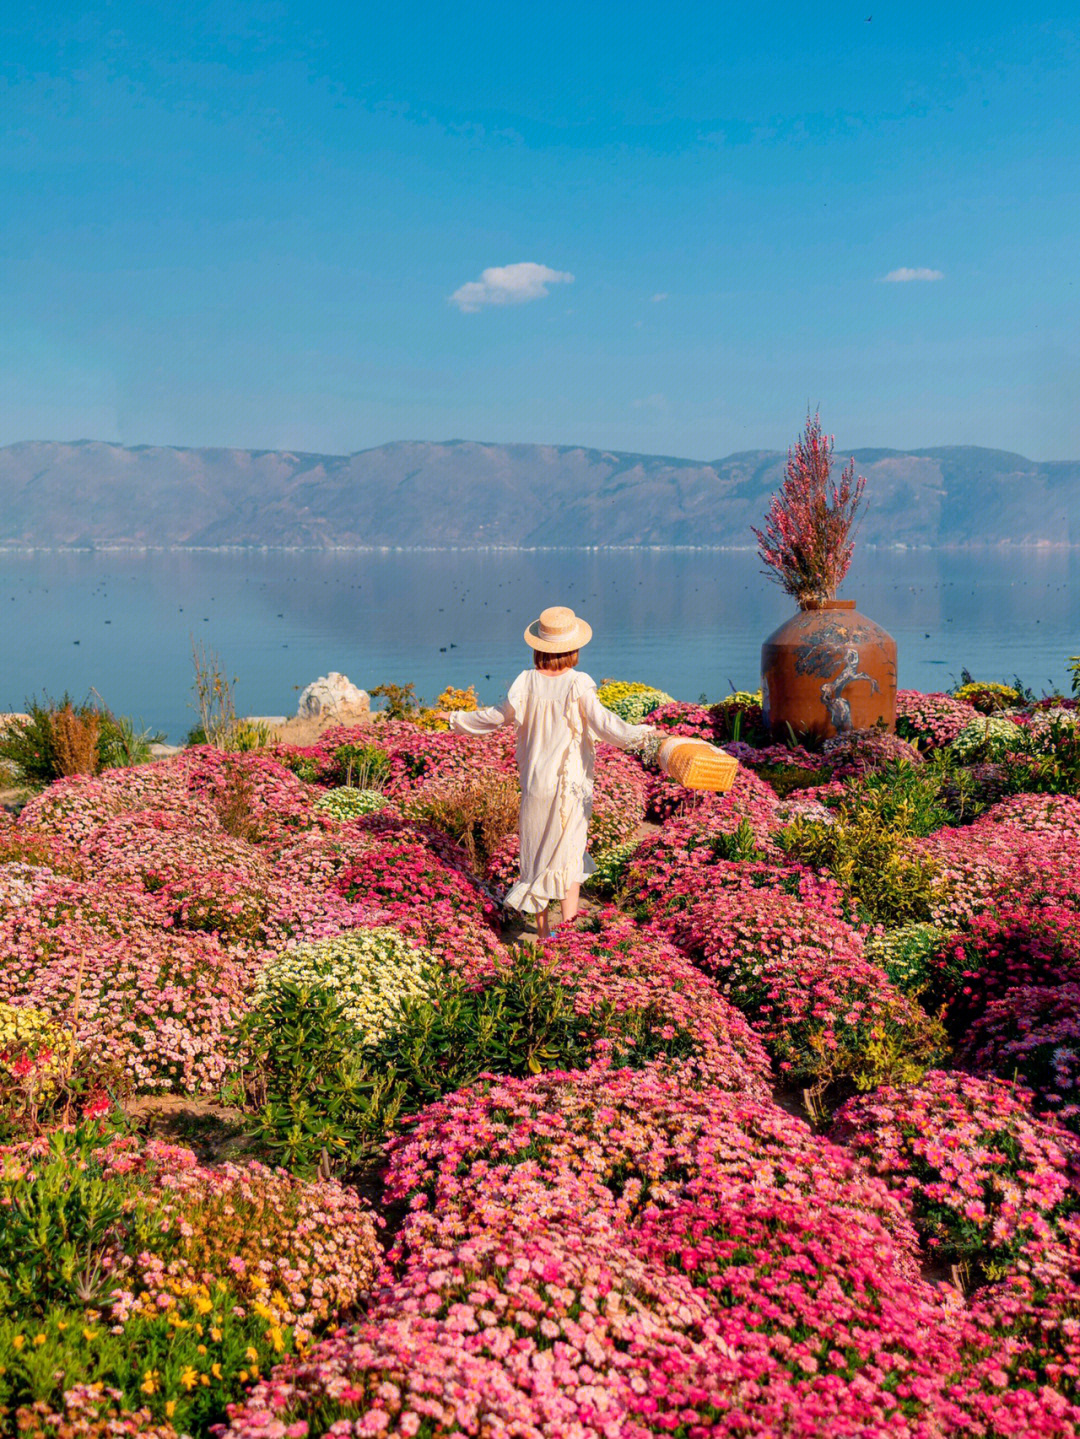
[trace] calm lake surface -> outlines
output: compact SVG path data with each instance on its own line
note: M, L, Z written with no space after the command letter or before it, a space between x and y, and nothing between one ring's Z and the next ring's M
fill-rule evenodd
M548 552L0 553L0 710L21 710L30 695L84 697L93 686L113 709L180 741L193 723L191 638L217 652L233 677L239 714L293 714L299 689L321 674L337 669L365 688L385 682L415 682L418 695L432 701L442 686L475 684L482 701L495 701L528 659L521 632L545 605L567 603L589 620L596 632L583 666L594 676L648 681L683 699L717 699L734 687L756 688L761 640L792 611L786 596L763 577L753 552ZM946 689L966 666L981 679L1021 677L1036 690L1067 686L1066 658L1080 651L1080 550L975 553L870 551L862 549L842 590L898 640L901 686Z

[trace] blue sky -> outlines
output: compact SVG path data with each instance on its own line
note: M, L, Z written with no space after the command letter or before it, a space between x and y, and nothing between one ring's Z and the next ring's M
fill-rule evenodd
M397 439L469 439L589 445L705 459L792 442L810 403L843 449L975 443L1046 459L1080 457L1080 13L1074 1L1025 18L1016 4L639 4L301 4L219 0L164 7L116 1L5 7L0 41L0 444L31 438L350 451Z

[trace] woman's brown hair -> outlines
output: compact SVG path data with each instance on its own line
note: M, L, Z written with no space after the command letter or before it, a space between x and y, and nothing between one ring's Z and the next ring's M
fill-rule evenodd
M534 650L534 665L537 669L551 673L557 673L575 667L579 659L579 650L559 653L550 653Z

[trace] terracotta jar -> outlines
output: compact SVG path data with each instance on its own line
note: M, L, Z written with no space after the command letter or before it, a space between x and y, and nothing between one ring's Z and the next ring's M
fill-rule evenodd
M824 739L852 730L868 729L883 721L891 732L895 727L897 646L891 636L877 624L858 613L853 600L833 599L808 603L782 625L762 644L761 665L764 721L775 741L789 738L789 725L797 739Z

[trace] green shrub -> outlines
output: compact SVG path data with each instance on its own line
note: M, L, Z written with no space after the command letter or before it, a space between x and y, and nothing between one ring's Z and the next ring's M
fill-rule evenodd
M389 776L390 760L384 751L373 745L343 744L334 751L334 762L339 766L343 784L348 787L354 786L362 790L381 790Z
M134 1184L126 1187L106 1178L91 1151L102 1142L98 1125L49 1135L47 1152L30 1169L17 1163L0 1164L0 1197L5 1221L0 1226L0 1315L42 1316L55 1306L94 1306L108 1295L111 1285L102 1261L106 1250L115 1248L123 1235L122 1247L149 1248L150 1212L138 1203Z
M387 683L373 687L370 692L371 698L382 698L386 700L386 708L383 712L389 720L405 720L413 718L419 707L415 694L415 684L396 685Z
M389 1071L379 1076L366 1060L357 1030L346 1014L347 1005L326 989L282 980L267 994L245 1023L243 1038L247 1059L245 1081L257 1111L249 1127L255 1140L278 1163L299 1174L350 1172L378 1158L401 1109L406 1087Z
M452 982L440 995L437 1004L420 1000L405 1004L402 1023L393 1041L382 1045L373 1059L376 1070L390 1072L407 1087L409 1109L417 1109L443 1094L468 1084L485 1071L511 1076L535 1075L545 1070L582 1068L591 1061L595 1041L603 1032L603 1023L597 1016L584 1017L575 1012L573 991L529 954L516 956L510 969L480 988L461 982Z
M934 866L928 859L912 854L905 843L921 813L909 796L895 797L888 788L880 790L859 788L837 806L836 819L831 825L798 818L779 833L778 840L791 860L830 871L854 899L863 919L889 928L930 919Z
M89 761L84 767L87 772L142 764L149 760L151 744L161 742L165 736L148 730L137 730L129 717L116 717L104 706L90 700L76 705L66 692L60 700L30 698L26 703L27 720L12 720L0 732L0 761L13 766L19 776L32 784L47 785L73 770L65 755L65 731L79 730L89 746Z
M952 817L942 789L953 771L948 761L934 757L921 767L894 760L861 779L845 796L839 808L841 812L849 805L853 814L869 813L878 822L905 836L928 836L950 822Z
M226 751L237 753L251 752L268 747L273 743L273 736L270 725L266 721L243 718L236 721L224 736L223 747Z

